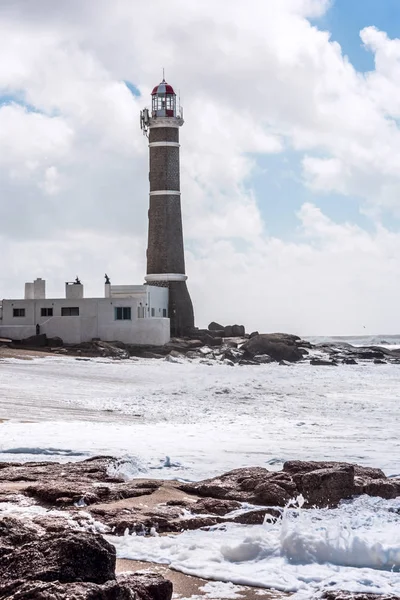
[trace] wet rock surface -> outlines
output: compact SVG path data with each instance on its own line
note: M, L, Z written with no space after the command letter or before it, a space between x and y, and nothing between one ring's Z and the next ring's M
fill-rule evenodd
M119 462L110 457L99 457L79 462L63 464L52 463L0 464L0 502L30 506L37 506L53 510L29 513L29 517L0 515L0 598L29 599L117 599L170 600L172 591L171 584L158 575L139 573L115 576L115 548L104 539L103 534L123 535L126 531L145 535L211 527L221 523L259 524L280 518L284 506L301 494L305 500L305 507L335 507L339 501L363 493L390 498L400 495L400 479L387 479L381 470L341 462L287 461L280 472L258 467L237 469L214 478L194 483L184 483L147 480L124 481L118 473ZM325 600L346 600L353 597L340 592L326 592ZM360 600L370 600L375 596L355 595Z
M264 333L254 332L246 335L244 325L230 325L224 326L216 322L211 322L207 329L193 329L187 338L173 338L162 347L157 346L126 344L118 341L110 342L95 340L74 345L64 345L60 338L48 338L44 333L6 346L22 350L35 348L36 351L74 356L78 360L89 360L93 357L100 357L118 360L141 358L166 360L172 363L184 360L206 360L210 365L216 362L231 366L240 365L246 366L262 365L274 362L286 365L298 362L306 362L316 367L347 365L356 365L366 360L377 365L400 364L400 349L392 349L382 346L356 347L344 342L321 343L313 344L295 335L284 333Z
M3 516L0 520L0 598L20 599L77 599L90 599L123 600L127 599L148 600L170 600L172 595L172 584L159 575L141 573L115 576L116 554L114 546L107 542L101 534L88 531L77 531L71 520L58 519L27 522L21 517L11 517Z
M351 498L356 495L365 494L387 498L396 498L400 493L400 479L388 479L380 469L375 469L339 462L313 462L291 461L284 464L283 471L273 472L261 467L246 468L236 469L218 477L194 483L185 483L181 485L181 489L201 496L238 501L267 506L285 506L288 502L301 494L304 498L306 507L327 507L336 506L340 500Z

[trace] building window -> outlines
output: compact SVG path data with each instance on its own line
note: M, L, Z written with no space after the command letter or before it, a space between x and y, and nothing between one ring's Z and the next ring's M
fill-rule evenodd
M25 308L14 308L13 311L13 317L25 317Z
M41 317L52 317L53 315L53 309L52 307L50 308L41 308Z
M79 316L79 307L62 307L61 310L61 316Z
M155 309L153 308L151 308L151 316L154 317L155 317Z
M163 309L163 317L166 318L167 316L167 310L165 309Z
M131 320L131 307L115 307L115 320Z
M145 307L139 305L138 308L138 318L145 318Z

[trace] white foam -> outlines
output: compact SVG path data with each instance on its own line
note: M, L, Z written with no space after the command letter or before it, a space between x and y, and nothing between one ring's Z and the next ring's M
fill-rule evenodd
M276 364L232 368L216 363L212 368L198 363L171 364L156 360L82 362L69 358L3 361L0 372L0 418L13 419L0 424L0 460L36 460L39 453L41 460L77 460L79 453L126 456L124 476L197 479L215 475L238 466L263 465L278 469L288 459L346 460L383 468L387 474L399 472L398 451L398 390L400 386L400 369L398 365L345 365L332 369L301 364L285 367Z
M342 589L354 592L400 594L400 500L385 500L363 496L352 502L344 502L335 510L286 510L283 519L275 523L262 526L248 526L229 524L204 530L188 531L178 535L163 536L146 539L128 534L121 538L108 537L116 545L118 557L159 562L190 575L231 582L241 585L253 585L297 593L299 598L309 598L322 589Z

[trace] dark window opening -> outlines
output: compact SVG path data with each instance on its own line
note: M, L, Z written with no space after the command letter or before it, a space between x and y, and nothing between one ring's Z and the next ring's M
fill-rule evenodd
M163 317L166 318L167 316L167 310L165 309L163 309Z
M51 307L47 308L47 307L45 308L41 308L41 316L44 317L52 317L53 315L53 308Z
M154 317L155 317L155 309L153 308L151 308L151 316Z
M61 316L79 316L79 307L62 307L61 310Z
M14 308L13 311L13 317L25 317L25 308Z
M115 320L131 320L131 307L115 307Z

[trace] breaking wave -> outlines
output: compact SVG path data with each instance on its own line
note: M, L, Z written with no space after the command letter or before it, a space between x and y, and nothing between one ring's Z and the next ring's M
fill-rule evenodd
M126 535L121 538L109 537L116 547L118 557L152 561L171 565L175 569L191 575L241 584L273 588L283 591L296 592L296 598L310 598L325 589L341 589L353 592L384 594L400 594L400 500L385 500L363 496L351 502L344 502L336 509L316 509L308 510L288 508L284 510L282 518L274 523L266 523L262 526L248 526L233 524L220 525L207 530L187 531L178 536L166 536L143 539L132 535Z

